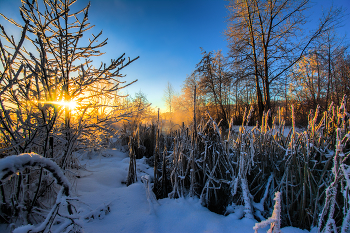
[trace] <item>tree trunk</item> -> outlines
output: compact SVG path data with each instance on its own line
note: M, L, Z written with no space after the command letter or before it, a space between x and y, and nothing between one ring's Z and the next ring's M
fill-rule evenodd
M257 96L258 112L259 117L258 121L260 121L262 119L263 115L264 107L262 95L259 83L259 78L257 74L255 76L256 88Z

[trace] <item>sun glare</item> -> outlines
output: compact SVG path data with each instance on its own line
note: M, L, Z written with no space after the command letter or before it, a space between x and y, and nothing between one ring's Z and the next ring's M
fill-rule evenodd
M77 107L77 103L74 101L44 101L40 103L47 103L60 105L69 107L70 110L72 110L76 108Z
M74 101L65 102L67 101L62 101L57 103L58 104L69 107L71 110L72 110L77 107L77 103Z

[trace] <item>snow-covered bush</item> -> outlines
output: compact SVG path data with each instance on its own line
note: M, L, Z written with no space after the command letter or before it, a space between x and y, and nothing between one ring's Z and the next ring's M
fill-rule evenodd
M48 231L51 227L53 223L57 221L63 223L59 226L62 230L76 227L75 218L72 216L73 212L71 201L75 199L70 199L70 183L63 173L59 166L51 160L34 153L26 153L24 154L9 156L0 160L0 180L2 184L13 177L18 175L27 169L36 167L44 169L50 173L56 182L61 188L57 195L56 200L53 205L51 211L45 216L45 211L36 208L35 212L44 218L41 224L33 225L38 223L34 222L29 216L32 206L24 202L23 196L17 199L15 198L18 194L9 194L12 200L7 200L3 192L2 194L3 202L1 205L3 211L3 206L11 206L13 216L8 216L10 221L14 221L14 225L26 225L18 228L13 232L41 232L45 230ZM18 185L21 190L26 190L25 183L19 182ZM60 220L55 219L59 215ZM1 213L3 215L8 213ZM63 209L59 207L64 207Z

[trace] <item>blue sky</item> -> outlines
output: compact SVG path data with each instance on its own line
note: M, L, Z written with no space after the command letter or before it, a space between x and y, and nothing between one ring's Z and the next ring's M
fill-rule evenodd
M101 50L107 53L96 60L108 63L110 59L117 58L123 53L132 58L139 56L141 57L128 67L124 69L122 73L127 75L124 80L129 81L136 79L140 80L126 89L127 93L133 96L135 92L141 91L146 94L147 98L153 107L164 107L163 94L168 81L172 84L177 93L181 91L181 86L186 77L192 73L201 58L201 46L205 51L222 50L225 55L227 51L227 45L223 32L226 28L227 11L225 7L229 2L222 0L91 0L91 7L89 13L90 23L96 25L91 34L103 30L102 38L108 38L108 44ZM317 19L322 15L322 10L327 10L333 2L326 0L313 1L313 6L308 13L313 21L310 25L310 30L316 27ZM19 21L19 10L20 0L0 0L0 12ZM350 13L350 0L333 0L334 6L344 6ZM343 35L350 27L348 15L343 22L344 27L337 32ZM78 0L75 6L81 8L87 4L88 0ZM0 19L2 25L4 20Z
M178 0L174 1L166 0L155 0L151 1L139 0L132 0L104 1L92 0L91 19L92 23L96 20L99 24L107 26L103 32L105 36L109 38L108 47L118 54L125 52L127 56L133 57L140 56L138 60L125 70L128 79L138 79L138 82L128 88L128 93L132 94L141 90L147 97L154 107L159 107L163 108L164 104L162 98L168 80L177 92L181 92L181 86L186 77L192 73L201 58L201 47L208 51L215 50L226 50L226 44L223 32L226 26L225 22L226 12L224 0L206 0L198 1ZM106 17L98 17L102 14L106 14ZM114 55L109 51L108 56Z

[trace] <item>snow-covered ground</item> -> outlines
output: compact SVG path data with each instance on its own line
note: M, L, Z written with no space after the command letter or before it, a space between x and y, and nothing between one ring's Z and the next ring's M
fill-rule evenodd
M170 198L163 199L149 203L147 199L146 190L144 185L141 181L140 177L147 174L152 175L154 170L146 164L144 159L137 160L137 168L138 182L127 187L124 183L126 179L128 170L129 160L126 154L116 150L107 150L102 154L106 156L94 156L90 159L86 158L81 161L82 165L86 165L86 171L82 172L82 178L78 179L77 186L77 194L80 200L86 204L86 208L82 207L87 213L92 210L99 210L108 204L110 212L103 216L106 211L102 211L101 219L92 219L83 221L83 225L85 233L96 232L202 232L254 232L253 227L256 221L248 219L239 219L240 214L231 214L227 216L219 215L211 212L200 204L199 199L195 198L169 199ZM309 232L295 228L288 227L281 230L285 233L294 232L296 233ZM258 232L266 232L266 228Z
M108 149L99 154L89 153L81 154L80 159L81 164L85 169L79 170L80 176L73 185L73 192L70 194L77 196L79 200L77 206L80 218L80 223L83 227L83 231L87 233L104 232L135 232L139 233L146 232L189 232L193 233L198 232L254 232L253 227L257 221L254 220L242 218L242 208L236 208L237 211L226 216L216 214L201 205L198 198L189 198L171 199L167 198L158 200L147 198L146 186L141 181L141 176L152 176L154 170L147 165L145 159L137 160L137 170L138 182L126 187L125 182L128 172L129 160L128 155L116 149ZM282 232L287 233L306 233L308 231L290 227L282 228ZM8 225L0 225L0 232L10 232ZM269 228L259 229L259 232L266 232Z

